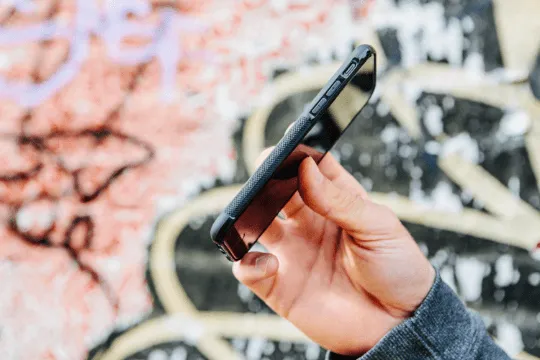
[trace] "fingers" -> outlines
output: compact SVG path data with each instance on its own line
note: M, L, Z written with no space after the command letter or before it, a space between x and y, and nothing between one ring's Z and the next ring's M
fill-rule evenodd
M259 238L259 242L269 251L275 251L276 246L281 240L285 238L286 229L284 227L284 223L282 219L275 218L270 225Z
M275 147L276 146L272 146L263 150L256 159L256 167L259 167L267 157L268 157Z
M286 217L291 217L301 209L304 205L302 200L298 193L295 193L291 199L284 207L282 210ZM260 155L256 158L256 167L260 166L262 163L270 154L273 151L274 147L270 147L262 151ZM289 128L293 125L291 124Z
M269 295L276 280L279 266L279 262L276 256L268 253L250 252L243 257L240 261L233 264L233 273L237 279L245 285L264 301Z
M370 235L387 234L395 230L399 221L395 215L386 207L375 204L363 197L362 191L352 187L346 188L337 185L326 177L319 169L313 159L309 158L302 162L299 173L300 179L299 192L305 204L314 211L332 221L352 235L361 233L366 238Z
M363 199L368 199L368 194L356 179L342 167L340 163L329 153L322 159L319 165L320 170L328 179L336 184L336 186L341 187L355 193L359 193ZM299 193L295 193L292 198L284 207L281 212L288 218L292 218L301 213L305 205ZM259 166L272 151L275 147L270 147L261 152L256 161L256 165Z
M337 160L333 157L331 153L329 153L320 161L319 168L323 175L339 187L345 188L351 191L359 193L363 199L367 199L368 195L364 188L361 185L349 172L345 170Z

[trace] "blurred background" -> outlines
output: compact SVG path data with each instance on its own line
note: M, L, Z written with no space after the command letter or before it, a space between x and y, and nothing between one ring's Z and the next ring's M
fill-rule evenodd
M324 351L275 315L232 276L229 264L209 240L210 224L252 172L257 153L276 142L314 94L304 81L331 73L357 44L368 43L378 51L378 82L376 92L356 122L354 136L345 136L333 153L377 200L395 210L448 284L484 318L490 332L509 353L522 359L540 359L540 101L532 93L539 94L540 2L532 0L0 0L0 354L3 360L70 359L228 360L233 359L324 359Z

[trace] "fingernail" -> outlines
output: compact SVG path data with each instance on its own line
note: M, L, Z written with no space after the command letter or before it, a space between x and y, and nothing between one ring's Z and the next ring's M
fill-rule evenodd
M256 269L262 274L265 275L267 271L268 265L270 258L268 255L261 255L256 259L255 264Z
M313 162L312 166L314 167L312 171L313 171L314 181L317 183L321 183L323 179L323 176L319 169L317 164L316 163L313 158L311 158L312 164Z

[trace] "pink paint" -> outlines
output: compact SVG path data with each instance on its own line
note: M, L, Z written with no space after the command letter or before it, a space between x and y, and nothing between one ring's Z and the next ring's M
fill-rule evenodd
M10 160L0 171L0 175L17 173L25 175L14 178L0 177L0 299L0 318L4 319L0 348L4 359L53 359L86 357L88 349L101 341L116 327L136 321L151 309L152 303L145 281L148 235L158 215L185 198L192 185L232 173L236 156L230 137L235 128L239 111L248 111L256 103L275 63L301 66L307 54L302 44L307 36L325 39L332 24L319 15L329 12L338 1L323 1L301 6L292 1L286 13L276 14L266 1L210 1L198 1L180 11L152 10L147 1L100 2L79 0L62 2L58 16L47 22L43 17L50 2L36 2L35 12L21 14L0 28L0 61L0 88L0 158ZM289 34L301 22L309 25L310 33ZM253 30L265 18L266 32L256 36ZM40 52L43 56L38 71L34 71L35 58ZM51 39L48 47L42 49L37 40ZM94 135L99 131L110 132L99 139ZM127 12L135 12L135 19L126 19ZM155 31L160 28L163 32L154 40ZM28 107L32 109L31 116L25 117ZM200 24L206 24L206 30L202 34ZM49 334L37 337L34 332Z

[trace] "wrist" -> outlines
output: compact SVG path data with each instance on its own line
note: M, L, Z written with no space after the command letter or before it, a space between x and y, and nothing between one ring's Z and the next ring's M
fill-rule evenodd
M418 287L418 293L416 298L412 305L411 315L409 317L413 315L413 314L422 304L425 300L432 288L435 283L436 279L437 273L434 267L430 264L426 267L426 271L424 276Z

